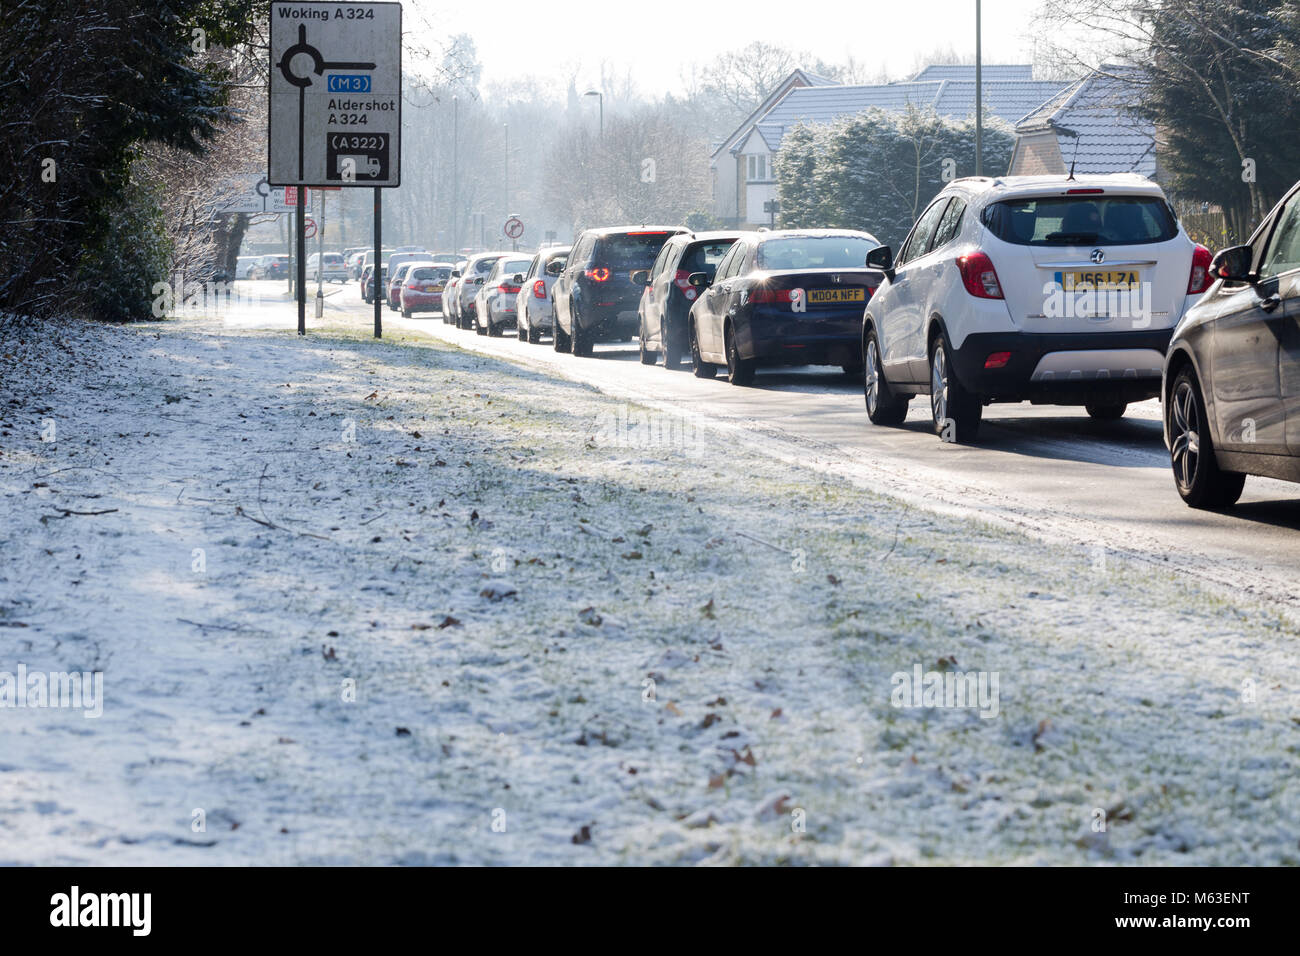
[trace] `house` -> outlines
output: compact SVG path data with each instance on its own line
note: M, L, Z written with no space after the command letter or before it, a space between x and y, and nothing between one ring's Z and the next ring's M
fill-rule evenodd
M958 120L972 116L975 106L975 66L939 65L928 67L909 80L886 84L844 85L829 81L792 85L772 96L714 152L711 163L715 170L714 215L731 225L761 225L770 221L772 213L764 211L764 204L776 198L777 189L772 170L773 160L787 132L800 123L825 124L875 108L898 112L913 106ZM1035 81L1030 65L991 65L982 67L983 115L995 116L1013 124L1059 93L1064 84L1054 81Z
M1107 64L1052 97L1016 124L1016 142L1009 170L1011 175L1065 174L1073 167L1077 174L1134 173L1159 180L1155 126L1137 114L1134 106L1141 100L1143 71L1138 67Z
M807 88L837 85L837 81L797 68L779 84L732 134L715 147L710 156L715 216L733 223L737 221L736 203L745 204L743 184L770 185L774 193L775 186L771 179L770 164L756 165L752 157L769 153L766 149L757 149L751 140L755 123L793 90ZM761 199L756 208L762 211Z

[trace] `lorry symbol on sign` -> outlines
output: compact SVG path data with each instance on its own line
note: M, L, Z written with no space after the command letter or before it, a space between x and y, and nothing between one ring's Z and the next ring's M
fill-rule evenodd
M378 157L353 154L337 155L336 164L336 172L346 181L353 180L360 175L376 178L381 175L381 164Z
M313 85L312 75L322 76L325 70L375 70L376 63L334 62L325 61L321 51L307 43L306 25L299 25L297 42L285 50L277 66L288 83L298 88L299 93L298 128L298 178L303 179L304 148L305 96L307 87ZM306 56L312 62L307 72L301 75L295 70L295 59ZM304 65L301 61L296 65L301 70Z

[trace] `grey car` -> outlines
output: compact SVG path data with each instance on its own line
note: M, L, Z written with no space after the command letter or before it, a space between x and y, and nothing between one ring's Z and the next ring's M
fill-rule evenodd
M1300 187L1298 183L1264 220L1247 244L1221 250L1208 266L1212 284L1176 326L1167 355L1162 383L1164 429L1177 489L1186 503L1194 508L1225 509L1239 500L1247 474L1300 482Z

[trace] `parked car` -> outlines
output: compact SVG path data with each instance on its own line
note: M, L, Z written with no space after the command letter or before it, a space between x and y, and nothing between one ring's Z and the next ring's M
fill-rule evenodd
M239 256L236 261L235 279L251 279L251 271L260 259L260 257L252 256Z
M1129 403L1158 396L1162 366L1174 325L1208 286L1209 251L1188 238L1158 185L1134 174L1073 177L1049 176L959 179L948 185L924 211L894 257L888 247L875 250L869 259L887 278L865 311L862 332L865 398L869 417L876 424L901 424L912 395L929 394L934 429L946 440L969 441L977 436L984 406L995 401L1083 406L1094 419L1118 420Z
M403 317L410 318L413 312L441 311L445 286L451 275L452 269L451 264L431 262L413 264L401 285L399 296L399 304Z
M322 255L313 253L308 259L306 270L307 278L312 281L343 282L348 281L349 275L341 253L326 253Z
M532 260L516 299L516 326L519 339L535 344L540 341L541 333L553 331L553 316L550 293L556 277L549 269L554 262L557 270L562 270L570 250L569 246L553 246L542 249Z
M372 303L375 297L374 266L372 265L366 267L361 280L363 302ZM386 285L387 277L387 266L380 266L380 283L382 288Z
M444 290L443 303L443 318L444 324L456 324L459 328L459 293L460 283L463 277L463 271L467 265L467 260L462 259L457 261L453 268L452 275Z
M455 293L456 323L458 328L473 329L476 316L476 297L479 289L497 261L503 257L504 253L494 253L480 253L470 257L462 271L462 276L457 284Z
M401 307L400 298L403 286L410 271L416 266L433 264L425 260L416 260L399 263L390 275L386 285L386 303L391 311L399 311Z
M1162 385L1164 431L1177 490L1189 507L1227 509L1239 500L1247 474L1300 482L1300 182L1272 210L1246 244L1219 251L1208 267L1209 290L1185 313L1173 333L1164 366Z
M868 252L880 246L874 236L861 231L818 229L748 233L737 239L723 257L711 282L704 271L691 274L689 281L700 293L689 312L688 331L694 375L709 379L724 365L731 384L749 385L760 366L839 365L850 375L860 370L860 328L863 308L883 279L881 271L864 266Z
M516 324L517 296L522 286L523 277L531 262L530 258L515 258L507 254L496 262L480 287L475 301L475 331L482 335L501 336L506 326Z
M641 281L646 287L638 307L640 354L641 364L654 364L661 353L666 368L678 368L684 356L689 355L688 326L689 311L699 292L688 280L692 274L703 273L711 284L718 265L732 245L742 234L738 232L699 232L675 236L667 240L650 270L633 274L634 281Z
M291 257L287 255L266 255L259 258L256 264L250 268L250 279L285 279L289 278L292 265Z
M591 229L581 233L551 291L555 321L554 341L556 350L582 356L590 355L595 342L628 340L636 333L639 324L638 305L644 287L632 282L631 273L651 267L668 238L688 231L681 227L640 226Z

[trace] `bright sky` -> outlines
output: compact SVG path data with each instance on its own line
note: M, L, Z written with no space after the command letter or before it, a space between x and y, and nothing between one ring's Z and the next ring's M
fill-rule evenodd
M630 69L642 93L652 95L677 89L681 72L691 61L705 63L714 55L758 40L812 53L830 62L844 59L847 54L898 77L910 72L917 58L950 47L959 55L974 55L975 0L689 0L659 0L653 4L622 0L498 1L485 4L439 0L404 0L407 32L423 21L451 34L463 32L473 35L484 70L484 85L529 75L564 75L561 64L578 64L578 89L596 82L602 58L621 70ZM982 38L984 63L1031 63L1033 45L1030 21L1042 0L984 0Z

